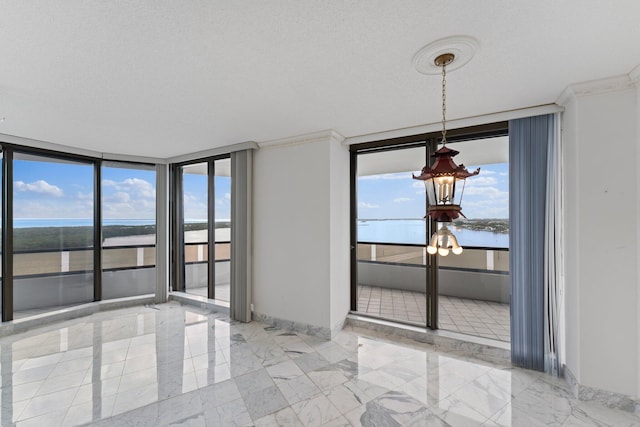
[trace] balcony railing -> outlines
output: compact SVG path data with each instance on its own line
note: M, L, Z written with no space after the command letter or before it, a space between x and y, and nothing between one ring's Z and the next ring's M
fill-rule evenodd
M185 264L203 263L208 261L208 242L190 242L185 244ZM215 262L221 262L230 261L230 241L221 241L219 242L215 242Z
M70 248L63 250L50 249L42 250L15 251L13 259L14 278L20 278L67 274L88 273L93 272L93 247L83 247L81 248ZM135 245L106 246L102 248L102 271L114 271L147 268L155 267L156 247L152 244ZM206 242L191 242L185 244L185 264L191 264L207 262L208 258L208 246ZM216 262L230 261L230 242L215 242L215 258Z
M509 303L509 252L507 248L482 247L465 247L463 254L438 257L438 289L440 295L504 303ZM358 242L357 250L358 262L358 284L376 287L402 290L422 293L426 291L426 267L427 254L425 245L369 242Z
M402 244L371 242L358 242L357 252L358 262L373 262L383 264L415 266L424 266L428 256L425 245L413 244ZM509 255L508 248L482 247L464 247L463 253L459 255L452 255L444 257L439 257L439 268L451 270L482 271L507 273L509 269Z
M61 307L93 301L93 259L94 251L92 247L62 249L17 251L13 255L14 299L14 312L41 310L50 307ZM102 247L102 299L108 299L155 293L155 266L156 248L154 244L108 246ZM185 259L187 271L192 277L207 277L200 271L208 259L207 242L190 242L185 244ZM230 241L215 243L215 262L221 264L216 269L216 283L228 283L230 254ZM197 280L190 282L190 288L196 288L201 285Z

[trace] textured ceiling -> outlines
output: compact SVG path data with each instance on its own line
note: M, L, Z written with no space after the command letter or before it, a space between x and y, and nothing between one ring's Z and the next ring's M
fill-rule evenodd
M439 121L440 77L421 75L410 66L413 55L424 45L446 36L467 35L476 38L481 46L471 62L448 76L448 114L451 119L552 103L568 84L628 73L640 63L640 1L547 0L539 1L381 0L339 1L295 0L269 1L218 1L0 0L0 119L0 132L98 151L125 154L166 157L252 140L263 141L332 129L348 137Z

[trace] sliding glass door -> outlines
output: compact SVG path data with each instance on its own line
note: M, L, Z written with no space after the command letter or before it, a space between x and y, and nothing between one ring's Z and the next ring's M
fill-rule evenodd
M180 169L182 185L182 204L181 239L183 243L182 261L184 265L184 280L183 284L185 292L207 297L209 293L208 286L209 254L209 217L208 213L209 207L209 183L208 164L206 162L182 166Z
M365 314L423 326L427 323L426 285L427 276L425 243L429 224L424 218L425 201L422 183L412 179L412 173L418 173L425 156L425 147L423 142L420 146L392 150L364 152L357 156L357 278L357 312Z
M449 147L461 152L454 160L471 168L482 167L480 175L467 179L461 209L468 216L447 224L465 250L459 255L429 255L426 251L427 240L441 225L424 218L428 208L423 181L412 179L412 172L418 176L422 167L433 162L432 154L440 147L441 134L434 133L361 144L351 146L351 309L359 314L435 329L447 329L457 333L475 335L502 341L509 341L509 290L508 239L509 233L508 204L507 123L498 123L470 128L453 130L448 133Z
M213 158L174 166L174 214L176 227L174 231L174 252L178 263L174 265L173 288L190 294L228 302L230 298L230 245L231 235L230 230L231 174L230 157Z

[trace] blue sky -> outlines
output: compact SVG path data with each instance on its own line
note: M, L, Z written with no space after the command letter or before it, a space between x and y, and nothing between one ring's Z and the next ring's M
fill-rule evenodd
M32 218L93 218L93 166L67 163L56 163L22 160L14 160L14 215L15 219ZM155 171L123 168L103 167L102 174L103 219L155 219ZM206 218L207 194L205 176L185 175L185 217L189 220ZM228 219L230 215L230 177L216 177L216 219Z
M408 172L367 176L358 178L358 218L365 219L422 218L426 212L424 183L420 181L412 179L412 171ZM482 165L480 175L467 179L462 202L462 210L467 218L508 218L508 163ZM474 170L479 166L469 166L468 170Z
M91 218L93 214L93 177L92 166L86 165L14 160L14 218ZM421 218L425 215L424 184L411 178L411 171L404 173L385 174L358 178L358 219ZM155 215L155 171L105 167L103 171L103 218L108 219L153 219ZM469 218L508 218L508 165L504 164L482 165L480 175L468 179L463 198L463 213ZM186 174L184 179L185 207L185 219L190 220L206 219L206 176ZM228 219L230 215L230 178L216 176L215 181L216 219Z
M203 175L185 174L183 178L184 192L184 216L186 221L201 220L206 221L207 215L207 177ZM222 220L230 218L230 205L231 179L228 177L216 176L214 180L215 196L215 220Z

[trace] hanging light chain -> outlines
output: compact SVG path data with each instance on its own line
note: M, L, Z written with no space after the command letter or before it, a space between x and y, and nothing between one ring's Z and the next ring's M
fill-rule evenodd
M446 145L446 64L442 64L442 142L443 146Z

